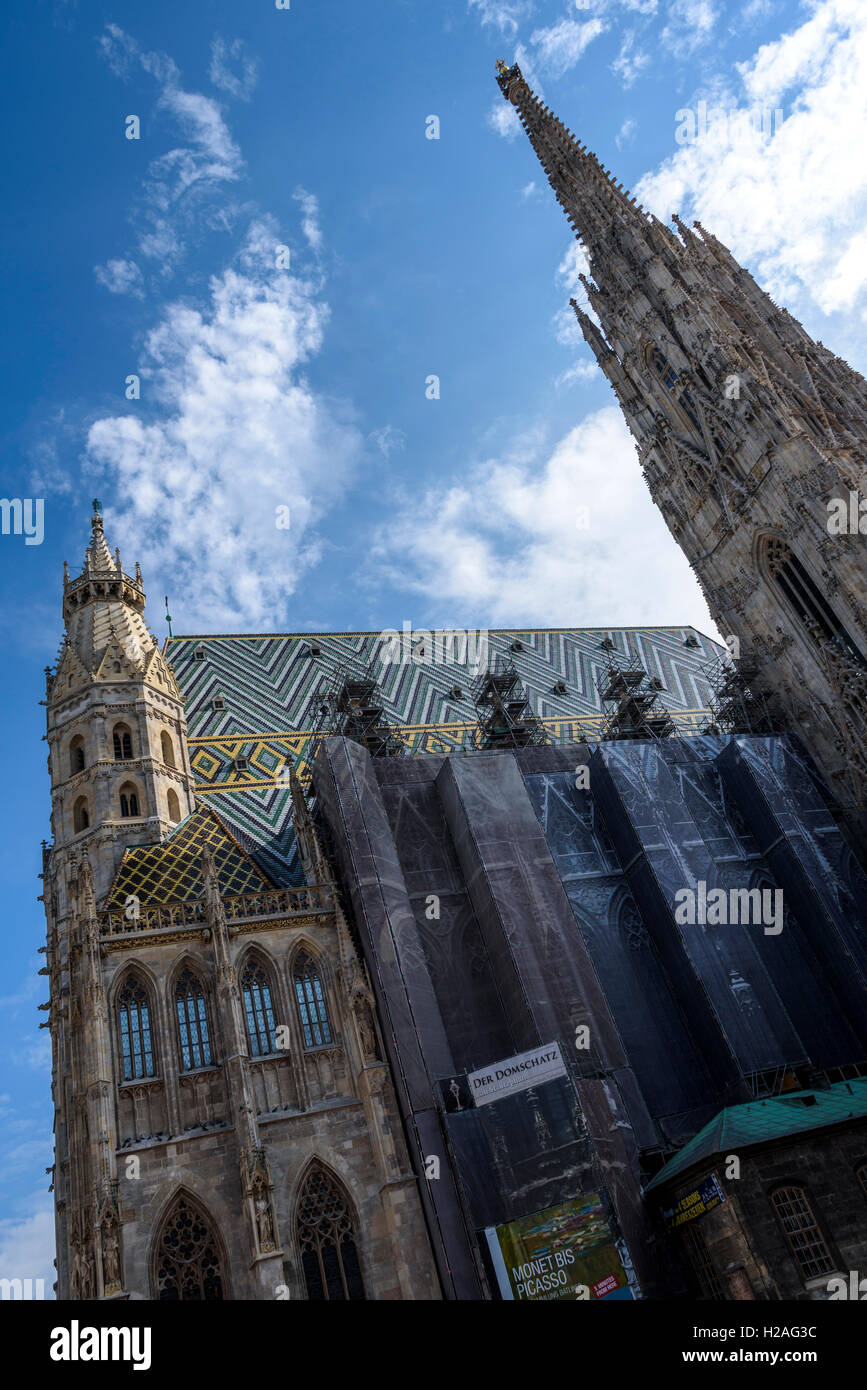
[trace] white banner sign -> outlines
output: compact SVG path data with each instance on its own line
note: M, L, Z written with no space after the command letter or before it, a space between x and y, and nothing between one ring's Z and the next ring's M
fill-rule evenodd
M479 1106L568 1074L557 1043L552 1043L502 1061L468 1074L467 1080L475 1105Z

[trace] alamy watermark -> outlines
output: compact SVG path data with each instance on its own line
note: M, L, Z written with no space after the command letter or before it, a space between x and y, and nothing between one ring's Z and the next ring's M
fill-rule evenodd
M0 533L5 536L12 534L25 536L25 545L42 545L44 538L44 499L10 499L2 498L0 502Z
M693 144L711 137L718 139L722 136L726 145L731 147L741 144L755 144L757 140L769 139L778 132L785 119L783 110L779 108L734 108L727 111L722 108L709 107L705 101L699 101L695 108L679 108L675 113L676 130L675 141L679 144Z
M379 659L383 664L463 666L476 673L488 665L488 630L445 629L441 630L413 629L411 623L404 621L401 633L394 629L384 630L380 633Z
M680 925L762 925L765 935L779 935L784 925L783 889L708 888L706 881L697 881L695 889L681 888L675 893L675 921Z
M833 497L828 500L827 505L828 516L826 525L829 535L852 534L867 535L867 497L863 497L856 489L849 489L847 497Z

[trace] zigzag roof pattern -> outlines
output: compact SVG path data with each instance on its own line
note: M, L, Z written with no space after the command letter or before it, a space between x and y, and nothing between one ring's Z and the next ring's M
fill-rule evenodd
M470 690L475 671L462 661L432 659L449 654L428 643L426 659L413 657L409 642L390 649L398 660L385 660L387 640L383 633L351 633L179 636L168 639L164 649L185 699L189 750L199 800L218 803L221 815L266 871L280 883L297 883L301 877L292 828L288 770L291 763L307 782L318 693L340 667L360 676L373 669L383 696L386 716L411 753L440 753L473 746L477 723ZM662 683L660 698L682 733L697 732L708 711L710 668L722 652L718 645L690 627L609 629L500 629L489 632L482 667L499 655L514 661L532 706L555 742L568 743L601 735L606 715L596 685L607 664L606 637L614 645L612 654L636 659ZM556 693L555 683L564 682L567 693ZM311 643L320 649L320 655L310 655Z

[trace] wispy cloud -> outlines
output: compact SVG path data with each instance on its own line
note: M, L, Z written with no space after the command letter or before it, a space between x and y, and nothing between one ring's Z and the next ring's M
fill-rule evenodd
M244 101L249 101L257 83L258 77L258 67L256 61L246 53L243 42L239 39L228 42L218 34L212 42L209 76L212 83L232 97Z
M299 186L293 194L294 200L300 204L302 215L302 231L312 249L317 252L322 248L322 235L319 220L319 206L317 198Z
M477 13L483 25L493 26L505 34L515 34L521 21L533 11L532 0L469 0L470 10Z
M634 30L628 30L624 35L618 55L612 65L612 71L620 78L622 85L626 88L631 87L638 77L650 63L650 54L636 47L636 36Z
M622 124L615 138L615 143L619 149L630 143L634 138L637 127L637 122L632 118L627 118Z
M94 273L98 282L113 294L125 294L140 298L144 298L143 277L139 266L133 261L121 259L111 259L104 265L94 266Z
M88 433L89 467L105 478L116 501L107 511L107 526L126 550L134 550L150 575L160 574L176 593L185 593L197 627L214 630L268 630L284 622L287 602L302 575L320 556L312 528L330 502L340 495L362 446L343 408L314 393L304 375L304 365L320 350L328 311L312 283L276 267L276 252L283 239L270 218L256 220L234 265L211 279L209 302L201 307L182 299L168 303L146 341L141 373L159 410L149 419L143 411L95 420ZM290 527L276 526L277 507L289 507Z
M606 25L600 18L594 18L582 23L567 19L554 26L534 31L530 37L539 69L554 80L560 78L579 61L589 44L605 30Z
M231 225L237 212L225 201L225 187L239 181L245 164L221 113L219 103L207 95L183 88L179 69L168 55L143 49L134 38L113 23L107 25L100 39L100 50L113 72L128 81L141 70L158 84L154 119L164 116L184 140L151 161L144 181L139 217L138 256L155 263L160 276L170 273L184 253L184 238L202 226ZM112 277L111 266L126 267L136 264L130 257L111 260L97 272L101 284ZM123 270L114 275L118 284L123 284ZM132 292L121 288L114 292Z
M384 457L388 458L394 453L404 452L406 442L406 438L403 432L389 424L377 430L373 431L369 437Z
M711 0L671 0L667 13L667 22L660 35L660 42L679 59L686 59L710 39L720 13Z

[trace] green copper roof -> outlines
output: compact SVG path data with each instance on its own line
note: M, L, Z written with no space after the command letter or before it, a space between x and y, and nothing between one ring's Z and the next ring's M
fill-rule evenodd
M670 1160L647 1186L647 1191L657 1188L703 1160L790 1135L841 1123L852 1119L867 1118L867 1078L856 1078L849 1081L835 1083L827 1089L793 1092L724 1109Z

